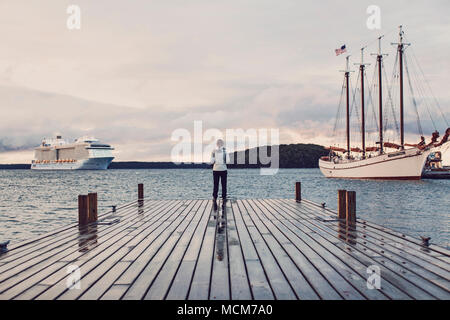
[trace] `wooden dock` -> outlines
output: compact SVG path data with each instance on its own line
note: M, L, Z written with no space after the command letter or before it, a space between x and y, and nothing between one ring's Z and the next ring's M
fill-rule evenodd
M76 224L59 229L36 239L10 246L9 251L0 255L0 299L190 299L194 300L289 299L450 299L450 251L434 245L425 246L419 240L360 219L353 226L338 218L337 213L307 200L298 201L294 199L230 200L223 207L220 201L216 209L211 200L144 200L131 203L99 216L98 221L81 227ZM381 289L368 288L367 280L371 275L370 270L379 267ZM79 274L80 282L73 280Z

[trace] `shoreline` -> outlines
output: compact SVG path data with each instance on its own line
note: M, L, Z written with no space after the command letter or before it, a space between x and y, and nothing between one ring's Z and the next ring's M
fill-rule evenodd
M112 162L107 170L132 169L210 169L211 165L204 163L194 163L190 164L184 163L180 164L176 164L172 162L149 162L127 161L122 162ZM0 170L30 170L31 164L0 164ZM264 166L254 165L228 165L230 169L257 169L264 168ZM318 169L318 167L308 167L281 167L278 169Z

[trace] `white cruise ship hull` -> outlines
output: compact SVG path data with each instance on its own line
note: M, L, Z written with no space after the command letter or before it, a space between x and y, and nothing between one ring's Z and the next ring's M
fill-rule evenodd
M96 158L91 158L82 160L78 160L75 162L61 162L39 163L32 163L31 168L33 170L106 170L114 158L115 157L98 157Z
M430 151L421 150L413 148L407 150L389 153L361 160L349 160L351 161L339 160L337 164L332 161L319 160L319 167L321 171L326 177L331 178L360 179L373 179L412 180L420 180L423 168Z

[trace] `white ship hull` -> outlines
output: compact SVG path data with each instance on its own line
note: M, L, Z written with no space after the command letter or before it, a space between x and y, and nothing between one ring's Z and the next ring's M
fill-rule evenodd
M39 163L32 163L31 168L33 170L106 170L114 158L112 157L100 157L98 158L91 158L83 160L78 160L75 162L61 162Z
M420 180L423 168L430 151L420 150L412 147L412 149L384 154L361 160L340 160L335 163L332 161L319 160L319 167L321 171L326 177L331 178L360 179L382 179L405 180Z

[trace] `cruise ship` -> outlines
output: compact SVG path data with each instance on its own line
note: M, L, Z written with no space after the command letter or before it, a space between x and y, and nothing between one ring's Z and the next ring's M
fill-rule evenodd
M44 139L41 144L35 150L35 154L34 159L31 164L31 169L36 170L106 170L114 158L111 151L115 149L107 144L100 143L98 139L87 137L78 138L73 142L68 142L59 135L52 139Z

